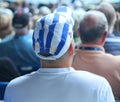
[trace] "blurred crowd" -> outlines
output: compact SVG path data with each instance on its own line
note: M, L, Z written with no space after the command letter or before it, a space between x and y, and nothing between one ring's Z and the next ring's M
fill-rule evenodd
M21 11L25 13L28 13L29 15L30 23L29 21L30 26L30 30L34 29L35 22L41 17L54 11L55 8L61 5L68 6L73 9L75 23L74 28L74 36L76 44L78 44L78 42L80 39L78 37L77 30L81 16L87 11L92 10L90 9L95 9L103 0L95 4L96 3L88 4L87 5L81 0L73 0L69 3L61 0L58 0L58 3L56 3L44 4L40 3L36 5L37 4L33 4L26 1L28 0L17 0L13 1L3 0L0 4L1 5L0 10L1 15L1 20L2 25L0 27L1 28L0 32L5 32L0 34L0 40L6 40L2 38L8 38L7 35L12 34L14 34L14 30L11 24L12 24L12 19L16 11ZM118 1L118 3L112 2L111 3L114 8L116 12L116 21L114 25L114 31L113 29L114 34L119 36L120 34L120 5ZM8 23L9 20L9 26L11 27L7 27L10 29L5 30L3 29ZM6 19L4 20L2 20L2 19Z
M62 5L65 6L69 6L73 11L73 16L72 14L74 21L73 33L75 44L75 46L76 50L81 42L78 31L79 25L83 15L88 11L92 10L96 10L103 11L108 21L109 26L108 29L108 33L110 33L107 38L104 47L106 52L115 55L120 55L120 2L118 3L110 3L110 11L107 11L103 10L106 6L103 5L101 10L100 4L106 1L102 1L96 4L92 4L86 5L85 6L84 1L78 0L72 0L69 4L64 1L60 0L55 4L49 3L51 4L35 4L29 3L25 0L20 0L12 2L4 0L0 2L0 81L9 81L16 77L29 73L38 69L41 67L40 58L34 53L33 49L32 40L32 36L34 32L34 29L36 21L41 18L41 17L53 12L58 7ZM115 48L109 49L111 48L109 42L112 41L112 43ZM107 12L111 12L111 16L107 15L106 11ZM5 68L5 72L4 73L3 68ZM111 38L114 36L114 39ZM3 75L7 74L6 75L6 76ZM111 50L113 49L114 51ZM12 72L10 71L13 70Z
M56 7L63 5L64 6L69 6L73 11L73 16L75 24L74 25L73 29L74 35L75 45L76 49L81 42L78 32L78 29L80 20L85 13L90 10L96 9L96 8L99 4L103 2L103 1L100 2L96 4L92 3L94 4L85 5L83 1L79 0L72 0L69 4L64 1L60 0L55 4L49 3L51 4L41 4L41 3L36 5L31 3L29 3L25 0L17 0L13 2L14 1L5 1L5 0L0 2L0 50L0 57L7 57L14 62L17 68L21 71L20 73L25 74L20 70L24 70L27 72L26 73L36 70L40 67L40 62L35 60L37 59L35 58L39 59L32 51L32 43L31 39L32 39L33 30L35 26L36 21L43 16L53 12L54 11ZM114 7L113 13L115 9L115 15L114 20L110 29L110 33L111 33L116 36L120 36L120 3L112 3L110 4ZM27 49L29 50L30 54L27 53ZM37 68L36 69L32 68L33 66ZM113 54L115 53L110 52ZM120 53L118 53L116 54L120 54Z

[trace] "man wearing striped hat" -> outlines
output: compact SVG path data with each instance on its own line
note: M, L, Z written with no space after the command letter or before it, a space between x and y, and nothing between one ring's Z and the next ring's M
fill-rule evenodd
M114 99L109 83L104 78L94 74L88 72L82 71L75 71L71 66L73 60L74 52L74 48L73 33L72 29L73 27L69 21L66 17L59 13L55 12L47 15L38 20L35 27L33 37L33 47L36 54L40 57L42 66L39 70L30 74L25 75L11 81L6 90L5 95L4 102L115 102Z

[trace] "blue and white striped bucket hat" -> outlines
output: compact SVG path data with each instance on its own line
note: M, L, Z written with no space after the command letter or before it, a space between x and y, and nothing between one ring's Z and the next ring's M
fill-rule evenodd
M36 53L41 59L48 60L55 60L59 58L64 55L69 48L71 43L73 39L73 32L71 24L64 16L58 13L53 13L49 14L43 17L37 21L35 27L33 37L33 47ZM49 54L52 56L45 56L42 54Z

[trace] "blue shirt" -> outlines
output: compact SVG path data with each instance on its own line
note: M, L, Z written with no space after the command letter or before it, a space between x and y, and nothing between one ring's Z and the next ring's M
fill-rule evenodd
M15 64L17 67L26 66L33 66L38 69L40 66L40 60L36 55L33 50L32 45L32 38L31 34L26 34L28 35L21 35L23 36L17 35L16 35L11 39L8 41L0 43L0 57L2 57L6 56L12 59Z
M105 47L105 52L110 53L114 55L120 55L120 37L118 36L113 35L115 34L108 34L108 35L105 42L104 49Z

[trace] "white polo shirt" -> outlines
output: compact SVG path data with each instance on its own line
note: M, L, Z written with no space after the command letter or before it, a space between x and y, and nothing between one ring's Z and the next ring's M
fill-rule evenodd
M115 102L111 88L108 82L102 77L92 73L84 71L76 71L72 68L40 68L39 70L30 74L25 75L15 79L11 81L7 88L6 89L5 95L4 102Z

